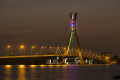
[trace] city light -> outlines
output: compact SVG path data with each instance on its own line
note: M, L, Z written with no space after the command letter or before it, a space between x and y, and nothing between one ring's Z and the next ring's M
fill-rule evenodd
M12 45L8 45L6 48L6 57L7 55L7 48L10 48L11 46ZM13 52L13 46L12 48L12 54Z
M32 46L31 49L31 56L32 54L32 49L36 48L36 46ZM38 52L38 51L37 50L37 52Z
M24 46L21 46L21 48L24 48Z
M32 48L35 48L33 45Z
M10 48L12 46L9 45L6 47Z
M25 68L25 65L19 65L20 68Z
M72 20L72 23L74 23L74 20Z
M41 52L41 48L44 49L42 48L47 48L45 47L47 46L43 47L44 46L40 47L40 56L42 53Z
M42 67L47 66L45 65L39 65Z
M25 54L25 50L24 46L22 44L20 47L20 57L21 55L21 49L23 49L24 47L24 56Z
M11 65L6 65L6 68L11 68Z
M33 68L37 65L29 65Z
M74 29L75 28L72 28L72 32Z

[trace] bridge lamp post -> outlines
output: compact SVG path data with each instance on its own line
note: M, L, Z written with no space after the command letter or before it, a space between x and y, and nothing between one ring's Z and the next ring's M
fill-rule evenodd
M95 57L95 52L93 52L93 57Z
M7 48L10 48L12 46L8 45L6 48L6 57L7 55ZM13 46L12 48L12 54L13 52Z
M59 52L59 47L57 47L57 56L59 53L58 50Z
M24 47L24 56L25 54L25 50L24 46L22 46L24 45L20 46L20 57L21 55L21 49L23 49Z
M98 59L101 59L101 56L99 54Z
M89 51L89 57L91 52L92 51Z
M41 54L41 49L45 48L44 47L40 47L40 56Z
M64 51L67 49L64 47L63 50Z
M31 56L32 54L32 49L36 48L36 46L32 46L31 49Z
M52 49L52 47L51 47L49 47L49 52L51 56L50 49Z
M63 55L66 49L64 46L63 51Z
M55 48L54 46L52 52L54 52Z
M97 52L96 57L97 59L98 54Z

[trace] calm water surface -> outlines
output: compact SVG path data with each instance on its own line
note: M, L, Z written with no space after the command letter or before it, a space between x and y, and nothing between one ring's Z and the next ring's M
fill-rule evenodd
M120 75L120 65L67 65L69 66L65 65L1 65L0 68L0 80L115 80L111 78L116 75Z

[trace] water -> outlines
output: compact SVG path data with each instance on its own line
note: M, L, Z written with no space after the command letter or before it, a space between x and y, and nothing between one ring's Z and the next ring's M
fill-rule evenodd
M67 65L69 66L65 65L1 65L0 68L0 80L114 80L113 77L114 76L120 75L120 65Z

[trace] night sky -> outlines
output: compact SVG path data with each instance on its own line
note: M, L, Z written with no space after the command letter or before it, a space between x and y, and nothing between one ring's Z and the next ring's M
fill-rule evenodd
M30 54L30 49L33 45L37 46L38 50L42 46L50 47L51 46L56 46L54 47L61 46L66 46L69 37L70 31L70 12L74 13L77 12L78 14L77 18L78 28L78 35L81 46L84 50L93 51L100 53L107 51L107 50L112 53L120 56L120 0L0 0L0 55L5 55L6 51L6 46L10 44L13 48L13 54L15 55L19 55L20 51L20 45L24 45L26 54ZM10 56L10 51L8 48L8 53ZM65 38L61 39L61 36Z

